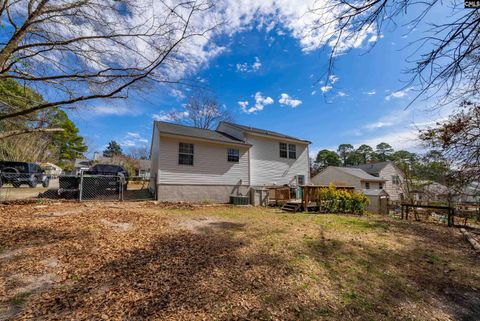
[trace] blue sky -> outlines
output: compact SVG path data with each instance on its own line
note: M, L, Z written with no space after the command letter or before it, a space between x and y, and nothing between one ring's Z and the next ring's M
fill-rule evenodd
M380 36L369 35L360 45L346 53L338 56L330 83L326 84L323 75L327 63L328 52L320 47L306 51L298 35L280 23L268 27L261 19L252 18L246 27L215 37L216 44L223 49L188 75L190 80L209 89L230 112L238 123L277 131L310 140L312 154L323 148L334 149L341 143L350 143L356 146L365 142L373 146L382 141L389 143L397 149L422 150L415 138L417 128L446 116L440 112L425 111L429 103L421 101L404 110L415 93L414 88L405 87L405 81L410 77L403 72L410 66L405 60L414 48L404 48L411 41L421 36L423 30L400 26L381 31ZM89 153L102 150L104 145L111 140L117 140L127 152L131 146L149 146L154 119L165 119L165 113L174 110L180 111L191 90L187 85L173 88L156 86L131 94L129 100L115 100L96 102L96 109L70 111L71 115L90 146ZM446 8L437 8L441 12Z

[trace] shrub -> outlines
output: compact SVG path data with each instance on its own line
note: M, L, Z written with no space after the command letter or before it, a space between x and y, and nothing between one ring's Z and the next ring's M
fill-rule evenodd
M341 213L348 213L363 214L365 211L368 204L368 199L363 193L359 193L351 191L343 190L336 189L332 184L327 188L321 188L316 191L314 196L312 200L317 202L320 208L320 212Z

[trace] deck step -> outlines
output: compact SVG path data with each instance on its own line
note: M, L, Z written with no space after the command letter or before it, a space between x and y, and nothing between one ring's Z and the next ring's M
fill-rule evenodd
M288 202L284 204L282 208L282 211L292 212L296 212L300 211L301 207L301 205L300 203L296 203Z

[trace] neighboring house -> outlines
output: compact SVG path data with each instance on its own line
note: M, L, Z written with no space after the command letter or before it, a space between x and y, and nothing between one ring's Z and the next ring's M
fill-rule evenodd
M413 182L414 187L411 192L414 201L418 203L422 203L427 204L433 202L440 202L444 203L448 202L449 195L454 194L449 189L449 188L442 184L436 182L428 181L419 181L417 180Z
M341 187L342 186L350 186L354 187L356 192L364 193L369 198L370 202L367 210L377 213L386 213L389 195L384 189L386 180L369 174L363 170L358 168L328 166L312 178L311 179L311 183L315 185L327 186L331 184Z
M75 159L74 166L74 170L73 174L77 175L84 171L88 170L93 164L94 161L87 159Z
M164 122L154 121L151 151L151 186L156 185L158 199L172 201L201 201L228 202L231 195L247 195L251 188L260 188L268 186L297 185L304 185L309 183L309 141L274 132L221 121L216 130L208 130Z
M151 165L151 161L149 160L140 159L135 161L136 165L136 176L142 177L144 179L149 180L150 178Z
M45 172L48 175L52 178L56 178L60 175L62 174L63 170L58 166L52 163L44 162L46 163L40 163L39 165Z
M369 174L373 176L378 177L385 180L383 188L388 194L391 201L401 201L404 199L406 183L405 177L402 171L392 162L386 161L388 162L383 162L363 164L355 166L355 167L363 170Z
M469 204L480 204L480 182L471 182L465 186L458 197L457 203Z

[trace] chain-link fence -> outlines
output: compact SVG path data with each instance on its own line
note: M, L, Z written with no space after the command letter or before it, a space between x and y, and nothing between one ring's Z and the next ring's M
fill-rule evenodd
M111 201L122 200L146 200L153 199L155 192L149 189L149 181L143 177L134 177L126 178L122 175L89 175L81 173L80 175L61 175L57 178L52 178L46 175L38 175L38 173L0 173L0 202L23 200L48 199L67 199L83 201L107 200Z

